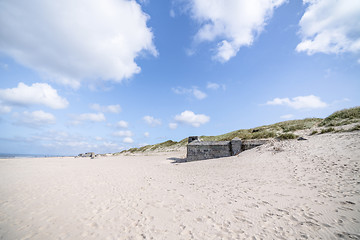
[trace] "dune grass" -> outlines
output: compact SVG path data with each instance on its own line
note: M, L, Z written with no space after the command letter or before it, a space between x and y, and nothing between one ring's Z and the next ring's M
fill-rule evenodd
M318 133L318 132L319 131L315 130L313 131L312 131L310 135L314 135Z
M328 128L325 128L321 130L320 134L328 133L331 132L335 132L336 130L332 127Z
M360 122L360 107L351 108L342 110L335 112L326 118L325 119L317 118L308 118L300 120L290 120L268 125L266 125L250 129L241 129L224 134L215 136L201 136L202 141L229 141L236 137L244 140L251 139L258 139L277 138L282 140L289 139L296 139L298 136L293 132L300 130L310 129L315 126L326 127L319 132L315 129L310 135L327 133L332 132L337 132L332 126L338 126L345 125L357 122ZM131 152L129 153L151 151L165 149L169 147L177 147L186 146L188 138L185 138L178 142L170 140L157 144L144 146L139 148L133 148L120 152L122 153ZM360 125L357 125L348 131L353 131L360 130Z
M356 125L352 128L347 131L351 131L349 132L353 131L357 131L360 130L360 124Z
M355 107L353 108L345 109L338 111L335 112L329 116L322 120L319 126L327 126L325 127L338 126L345 125L353 123L360 121L360 107Z
M229 141L236 137L244 140L251 139L266 139L270 138L289 139L294 139L299 137L291 132L293 131L305 129L310 128L315 125L322 121L322 119L314 118L309 118L301 120L292 120L269 125L267 125L251 129L243 129L230 132L225 134L214 136L201 136L202 141ZM120 153L130 153L150 151L165 149L168 147L177 147L186 146L187 142L187 138L186 138L178 142L169 140L165 142L157 144L144 146L139 148L133 148L125 150Z
M292 133L286 133L279 135L277 138L281 140L295 139L299 137L299 136Z

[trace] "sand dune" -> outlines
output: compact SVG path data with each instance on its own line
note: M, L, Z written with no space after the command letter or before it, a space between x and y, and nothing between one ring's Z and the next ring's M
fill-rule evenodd
M245 152L233 157L185 163L181 163L186 152L163 153L150 156L127 156L105 157L93 159L85 158L57 158L0 160L0 239L340 239L360 239L360 131L349 133L326 134L309 137L307 141L292 141L273 142Z

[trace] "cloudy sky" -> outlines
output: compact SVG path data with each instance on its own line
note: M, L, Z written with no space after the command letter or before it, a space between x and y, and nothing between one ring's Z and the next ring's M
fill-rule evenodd
M0 153L72 154L91 151L99 153L114 152L133 147L157 143L170 139L178 141L190 135L217 135L235 130L254 127L286 120L310 117L324 117L337 110L360 105L360 1L350 0L173 0L162 1L148 0L76 0L51 1L41 0L26 1L16 0L0 0Z

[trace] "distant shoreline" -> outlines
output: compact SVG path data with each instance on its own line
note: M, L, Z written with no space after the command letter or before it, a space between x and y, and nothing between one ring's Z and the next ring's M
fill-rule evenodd
M26 158L41 158L58 157L65 157L67 156L61 155L56 155L38 154L16 154L0 153L0 159L9 159Z

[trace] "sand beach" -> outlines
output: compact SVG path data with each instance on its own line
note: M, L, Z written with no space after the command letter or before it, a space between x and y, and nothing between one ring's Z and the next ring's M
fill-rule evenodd
M153 0L51 1L0 0L0 240L225 240L360 239L360 0L180 0L158 1Z
M304 141L291 140L283 141L274 141L232 157L190 162L183 162L186 152L181 151L128 156L99 157L94 159L69 157L61 158L0 159L0 239L360 239L360 131L347 133L333 133L310 136Z

